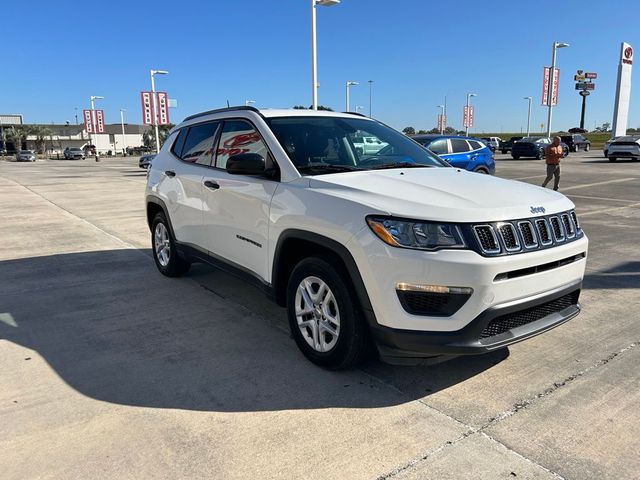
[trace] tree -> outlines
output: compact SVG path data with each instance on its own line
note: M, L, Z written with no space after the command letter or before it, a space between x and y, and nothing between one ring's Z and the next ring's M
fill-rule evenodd
M331 107L327 107L322 105L318 105L317 110L330 111L334 111ZM309 108L302 106L304 105L296 105L292 108L295 109L299 110L302 109L312 109L312 106L307 107Z
M143 144L148 147L155 147L155 128L153 127L143 133ZM174 126L174 124L169 124L167 125L159 125L158 128L160 143L161 147L168 136L169 132Z
M52 134L51 130L45 126L41 125L30 125L25 127L25 131L26 135L32 136L36 137L35 141L37 153L41 154L45 152L46 142L46 137Z
M13 144L14 150L18 151L22 149L22 145L26 139L26 133L24 127L19 127L13 126L5 131L6 141Z
M449 126L444 129L444 134L450 135L454 135L457 134L457 130L452 127Z
M416 133L414 128L412 127L405 127L402 131L404 134L409 135L413 135Z

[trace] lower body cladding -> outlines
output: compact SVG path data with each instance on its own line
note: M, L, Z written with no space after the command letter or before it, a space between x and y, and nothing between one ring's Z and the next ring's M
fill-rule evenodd
M586 236L570 243L543 250L497 257L484 257L470 250L445 250L430 252L390 247L364 229L348 245L358 265L373 311L367 317L372 335L382 359L390 363L413 363L430 358L486 353L540 334L573 318L581 311L578 301L585 268L588 243Z

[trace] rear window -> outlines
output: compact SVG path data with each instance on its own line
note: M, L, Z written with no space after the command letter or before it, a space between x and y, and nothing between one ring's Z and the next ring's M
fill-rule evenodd
M428 149L432 152L438 155L445 154L449 153L448 152L448 147L447 140L445 139L438 139L440 140L436 140L427 146Z
M468 141L471 146L472 149L474 150L484 148L484 145L477 141L470 140Z
M460 139L451 139L452 153L462 153L470 151L470 149L469 145L466 140Z

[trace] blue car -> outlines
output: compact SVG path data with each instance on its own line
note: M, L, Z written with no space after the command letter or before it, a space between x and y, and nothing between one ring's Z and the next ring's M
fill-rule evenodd
M453 166L475 172L487 174L495 174L495 164L493 154L487 145L475 138L460 136L429 134L427 135L418 135L412 136L412 139L419 143L446 161Z

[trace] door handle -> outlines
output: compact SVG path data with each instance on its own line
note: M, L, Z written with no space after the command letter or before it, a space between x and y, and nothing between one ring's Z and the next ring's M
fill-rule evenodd
M171 170L167 170L164 172L166 176L171 177L175 177L176 175L177 174L173 171Z
M210 189L215 190L219 189L220 187L220 185L216 182L212 180L208 180L204 181L204 186Z

